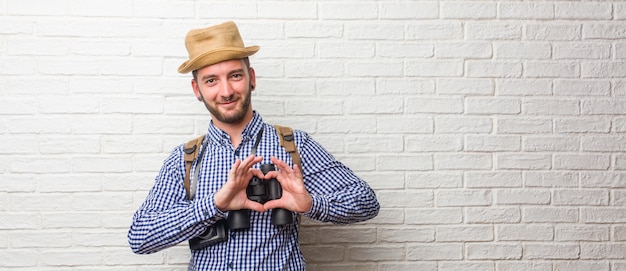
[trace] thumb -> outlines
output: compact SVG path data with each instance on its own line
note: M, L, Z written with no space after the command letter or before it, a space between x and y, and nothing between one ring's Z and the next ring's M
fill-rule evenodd
M271 200L265 203L263 206L266 209L264 210L268 210L278 208L283 208L280 203L281 203L279 199L275 200Z
M264 212L268 209L263 205L257 202L249 200L248 200L243 204L245 205L245 209L248 209L263 213Z

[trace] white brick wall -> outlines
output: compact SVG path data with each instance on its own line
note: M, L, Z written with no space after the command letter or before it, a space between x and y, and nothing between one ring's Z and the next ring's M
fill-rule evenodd
M424 270L431 271L460 270L503 271L626 270L626 35L626 4L620 1L374 1L253 1L237 2L177 0L0 0L0 270L185 270L189 255L186 244L149 256L134 255L126 245L126 233L133 212L143 200L165 156L175 146L206 130L209 116L189 90L189 75L179 75L175 69L185 60L184 37L188 30L235 19L248 45L257 44L263 48L251 59L259 78L254 105L268 121L304 129L369 182L376 191L382 206L380 216L369 222L348 226L335 226L306 221L300 237L310 270Z

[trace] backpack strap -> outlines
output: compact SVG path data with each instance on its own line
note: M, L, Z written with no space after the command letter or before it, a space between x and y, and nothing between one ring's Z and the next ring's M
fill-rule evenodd
M191 195L190 192L190 173L192 165L202 144L203 140L205 136L203 135L186 143L184 149L184 156L185 166L186 170L184 178L184 187L189 200Z
M280 143L291 156L293 163L297 165L302 174L303 170L302 168L300 156L297 148L295 144L295 140L294 134L292 128L276 125L274 125L279 135Z

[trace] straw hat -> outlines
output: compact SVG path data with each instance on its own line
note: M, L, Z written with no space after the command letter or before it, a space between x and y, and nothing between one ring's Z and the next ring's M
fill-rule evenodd
M247 57L257 52L261 48L258 46L245 47L237 27L234 22L230 21L221 24L201 29L194 29L189 31L185 39L185 45L188 52L189 58L178 68L178 72L183 74L214 64L224 61L234 59L239 59Z

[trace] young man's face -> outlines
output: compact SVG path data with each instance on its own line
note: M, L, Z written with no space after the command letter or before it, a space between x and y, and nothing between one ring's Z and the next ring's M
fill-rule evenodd
M224 124L238 124L243 121L247 121L252 117L251 98L251 92L255 83L255 74L253 69L246 67L243 60L238 59L221 62L197 70L197 79L192 80L192 86L196 97L200 98L213 117L214 121L220 122Z

